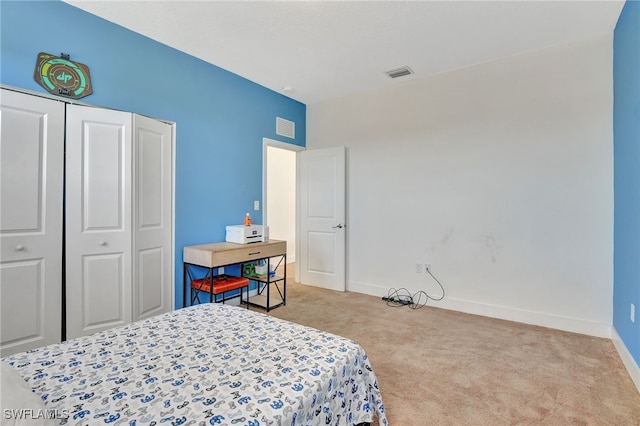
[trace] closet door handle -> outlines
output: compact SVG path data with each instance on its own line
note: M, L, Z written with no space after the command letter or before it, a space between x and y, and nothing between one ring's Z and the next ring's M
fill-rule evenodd
M16 244L15 251L20 252L20 251L24 251L26 247L20 244L18 244L17 246Z
M107 242L103 240L101 240L100 242L99 240L99 245L102 246L106 246L107 244Z

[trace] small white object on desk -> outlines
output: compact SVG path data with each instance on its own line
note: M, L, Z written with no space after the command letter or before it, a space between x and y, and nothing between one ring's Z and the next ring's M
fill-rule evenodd
M226 227L226 241L235 243L244 244L259 242L265 242L269 241L269 235L268 226L260 225L251 225L247 226L243 225L231 225Z

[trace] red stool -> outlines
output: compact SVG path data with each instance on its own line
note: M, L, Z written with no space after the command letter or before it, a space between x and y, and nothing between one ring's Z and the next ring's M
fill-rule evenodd
M243 304L243 292L246 287L248 293L249 280L246 278L227 275L221 275L213 276L213 291L211 285L211 278L196 279L191 281L191 305L193 305L196 300L200 303L199 294L201 292L205 292L209 294L209 300L218 303L227 301L240 296L240 304ZM239 294L230 297L226 297L226 293L238 289L240 290ZM220 300L214 296L222 294L222 299Z

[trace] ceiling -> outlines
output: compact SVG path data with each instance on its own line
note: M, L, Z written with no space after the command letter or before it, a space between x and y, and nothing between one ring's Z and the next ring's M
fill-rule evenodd
M77 7L239 75L308 105L325 100L390 86L414 79L563 43L613 32L624 1L620 0L586 1L311 1L143 1L63 0ZM415 74L391 80L384 72L407 65Z

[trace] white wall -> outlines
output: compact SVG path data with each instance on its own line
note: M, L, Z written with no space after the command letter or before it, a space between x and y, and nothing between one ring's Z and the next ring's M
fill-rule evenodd
M401 82L392 88L309 105L307 111L307 148L343 145L348 148L348 290L382 296L391 288L405 287L412 292L423 290L438 297L440 288L425 274L415 274L415 262L429 263L448 293L444 300L430 305L609 337L612 323L613 158L612 145L612 34L589 40L563 45L429 77Z
M296 244L295 246L296 216L296 152L267 145L267 169L266 183L268 196L266 198L267 220L271 239L283 240L287 241L287 263L295 262Z

